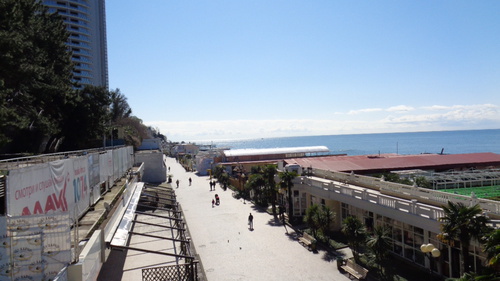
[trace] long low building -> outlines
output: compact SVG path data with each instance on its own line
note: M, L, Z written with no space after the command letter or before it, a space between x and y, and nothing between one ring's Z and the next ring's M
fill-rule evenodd
M430 154L408 155L391 154L373 155L351 156L334 156L312 157L305 157L286 159L286 164L297 164L303 167L312 167L318 169L343 172L352 172L365 175L389 171L416 169L439 171L456 170L464 170L472 168L481 169L492 167L500 167L500 155L493 153L471 153L469 154Z
M273 148L251 149L244 149L224 150L223 155L221 161L216 162L229 162L252 161L257 161L277 159L283 159L295 157L301 157L319 155L324 155L325 153L329 153L329 149L325 146L309 146L305 147L291 147Z

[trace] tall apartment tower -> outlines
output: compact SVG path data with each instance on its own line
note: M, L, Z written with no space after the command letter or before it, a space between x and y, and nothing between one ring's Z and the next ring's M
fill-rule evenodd
M54 12L61 15L66 25L70 35L68 45L72 52L72 60L75 65L73 73L73 79L81 86L87 85L102 86L108 89L108 74L107 51L105 9L105 0L42 0L42 3L48 7L50 12Z

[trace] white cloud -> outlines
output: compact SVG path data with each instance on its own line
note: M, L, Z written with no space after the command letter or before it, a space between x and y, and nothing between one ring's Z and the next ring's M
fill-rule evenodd
M416 110L409 106L399 106L391 107L385 110L375 108L350 111L346 113L332 113L332 119L326 120L301 119L265 120L211 120L183 122L155 121L144 123L147 125L159 128L161 133L165 135L170 139L176 141L191 141L233 139L240 139L314 135L348 134L367 133L394 132L471 129L495 129L500 128L500 107L492 104L470 105L438 106L422 107ZM353 112L364 113L353 118ZM404 114L412 110L415 114Z
M500 121L500 116L499 107L491 104L487 104L483 105L476 105L464 106L460 105L444 107L446 106L432 106L430 110L431 112L440 107L440 113L430 113L424 110L420 111L420 114L396 116L387 116L384 121L391 123L408 123L431 122L461 122L472 123L487 120ZM428 107L422 107L423 109Z
M366 113L380 112L384 111L391 112L405 112L412 111L416 108L410 106L404 105L397 105L399 106L395 106L384 109L382 108L369 108L363 109L351 110L346 114L352 115Z
M414 108L410 106L402 105L398 105L400 106L395 106L387 108L386 111L391 112L405 112L414 110Z
M425 106L420 108L420 109L425 110L434 110L432 111L441 110L445 110L464 109L482 109L487 108L498 109L498 106L493 104L481 104L477 105L457 105L447 106L439 105Z
M352 115L362 113L364 113L379 112L384 110L380 108L368 108L366 109L352 110L347 113L347 114Z

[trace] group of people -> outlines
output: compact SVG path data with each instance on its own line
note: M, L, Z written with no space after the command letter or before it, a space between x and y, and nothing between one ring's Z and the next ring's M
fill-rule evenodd
M210 191L214 190L215 192L216 181L214 180L213 182L212 180L209 182L210 186Z

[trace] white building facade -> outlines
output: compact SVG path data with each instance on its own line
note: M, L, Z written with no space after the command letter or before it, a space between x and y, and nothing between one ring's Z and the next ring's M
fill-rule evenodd
M313 204L320 204L329 207L336 215L333 225L333 230L340 230L342 220L349 216L354 216L361 220L369 230L379 226L387 226L391 231L391 252L396 255L410 262L432 270L436 274L448 277L459 277L460 263L460 249L443 243L436 236L441 232L439 219L445 215L441 206L446 205L448 201L460 202L468 206L478 204L491 219L494 225L498 226L500 214L500 202L490 200L473 198L411 186L387 182L380 179L352 174L318 170L314 170L313 176L301 176L294 179L293 193L293 210L294 216L299 217L305 215L306 209ZM486 258L478 243L472 243L469 249L474 270L485 264ZM431 258L423 253L420 247L431 242L442 254L437 258ZM281 190L281 203L287 205L285 190Z

